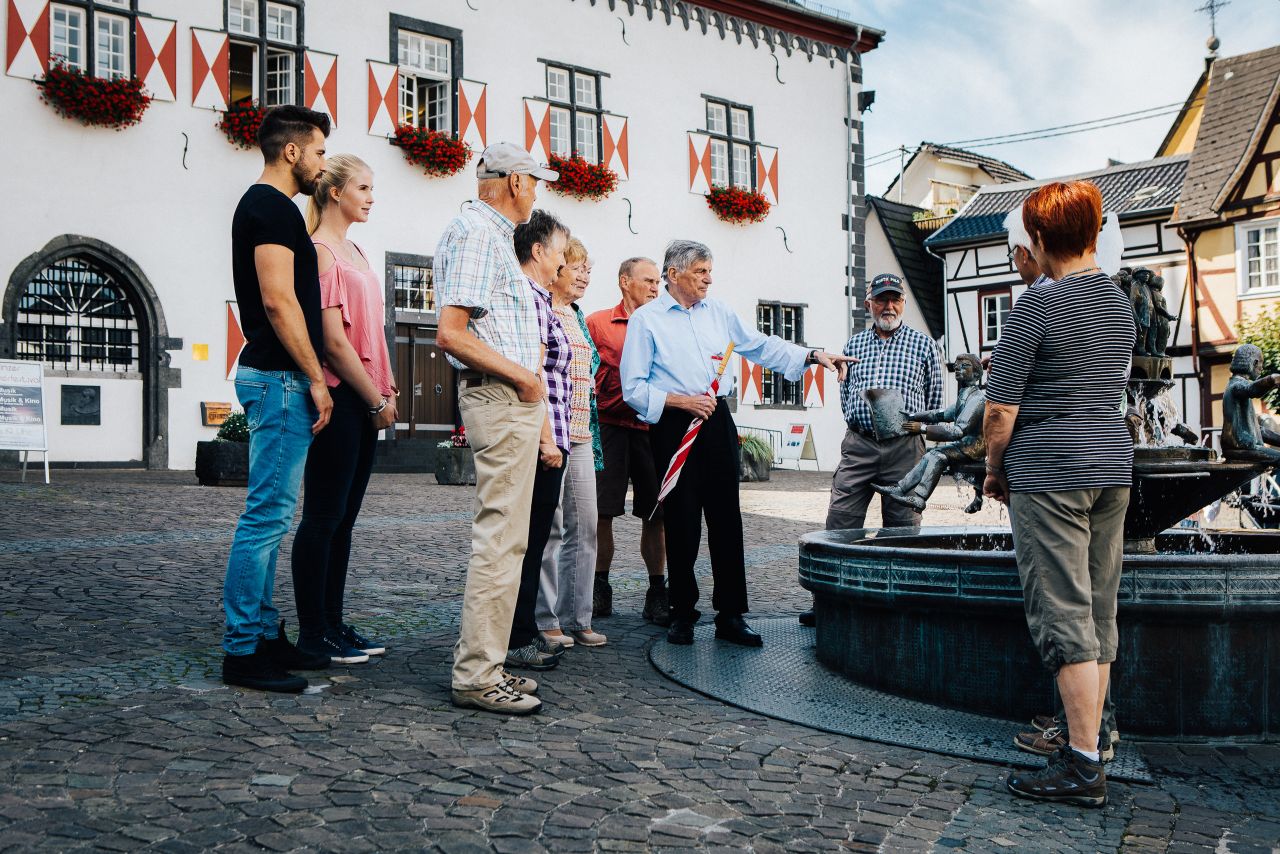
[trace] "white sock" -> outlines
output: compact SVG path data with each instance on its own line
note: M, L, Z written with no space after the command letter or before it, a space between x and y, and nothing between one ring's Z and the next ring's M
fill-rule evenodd
M1080 750L1076 748L1071 748L1077 753L1094 763L1098 763L1100 760L1100 755L1098 751L1089 752Z

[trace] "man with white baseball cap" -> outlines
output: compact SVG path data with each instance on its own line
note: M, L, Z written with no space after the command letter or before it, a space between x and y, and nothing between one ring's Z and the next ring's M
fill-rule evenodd
M498 142L486 148L477 164L478 200L467 203L446 229L434 255L433 270L440 311L437 344L460 371L458 404L475 460L477 493L470 558L452 676L452 703L502 714L527 714L540 710L534 680L512 676L503 667L528 536L530 508L542 426L546 418L544 383L540 376L542 339L535 297L516 257L513 241L515 227L530 220L538 180L556 181L559 174L539 165L527 152L512 143Z

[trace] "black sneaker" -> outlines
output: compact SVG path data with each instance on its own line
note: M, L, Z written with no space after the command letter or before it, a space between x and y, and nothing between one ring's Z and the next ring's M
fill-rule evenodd
M612 589L607 576L602 574L596 574L594 578L592 616L598 618L612 616Z
M386 649L385 645L365 637L352 626L348 624L343 624L339 639L348 645L370 656L385 654Z
M314 638L301 638L295 648L300 655L326 659L331 664L357 664L369 661L369 655L339 639L336 635L330 634Z
M271 639L261 638L258 649L270 656L278 667L283 670L316 670L328 668L330 661L328 656L304 652L290 642L284 628L284 621L281 619L278 637Z
M1070 747L1066 747L1056 751L1050 758L1047 767L1039 771L1015 771L1010 773L1006 785L1008 790L1016 796L1034 800L1060 802L1090 807L1101 807L1106 804L1107 794L1105 772L1101 762L1092 762Z
M228 685L266 691L284 693L301 693L308 685L306 679L286 672L277 665L269 654L264 651L261 642L253 654L239 656L225 655L222 667L222 681Z
M655 583L651 583L646 593L645 601L642 613L642 618L662 627L669 627L671 620L670 607L667 587L664 579L660 579Z

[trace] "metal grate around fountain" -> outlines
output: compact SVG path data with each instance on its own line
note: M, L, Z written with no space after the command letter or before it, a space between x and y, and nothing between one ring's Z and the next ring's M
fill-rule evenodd
M677 646L658 639L649 650L650 661L657 670L678 683L717 700L776 719L855 738L963 758L1022 767L1041 767L1044 760L1014 748L1013 737L1029 725L950 709L870 689L849 680L819 663L815 656L815 632L788 618L752 619L751 624L766 639L763 648L745 648L714 639L712 624L698 625L693 646ZM1118 747L1115 760L1107 765L1107 777L1119 781L1153 783L1148 766L1132 743L1122 742Z

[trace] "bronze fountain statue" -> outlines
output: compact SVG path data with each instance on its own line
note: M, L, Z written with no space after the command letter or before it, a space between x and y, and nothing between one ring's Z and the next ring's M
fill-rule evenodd
M1223 428L1221 442L1225 457L1230 460L1265 462L1280 466L1280 451L1267 445L1280 446L1280 434L1261 426L1251 400L1265 395L1280 385L1280 373L1262 377L1262 352L1256 345L1244 344L1236 349L1231 362L1231 377L1223 394Z
M950 406L943 409L909 415L902 427L905 433L921 434L933 441L951 440L928 451L914 468L893 486L873 485L873 489L885 497L908 505L918 512L923 511L944 472L949 469L956 471L962 466L983 461L986 455L983 425L986 400L985 393L980 387L983 371L980 360L974 354L962 354L956 357L953 368L959 389L956 401ZM975 513L981 508L983 499L980 488L964 512Z

